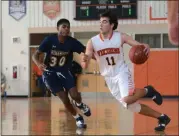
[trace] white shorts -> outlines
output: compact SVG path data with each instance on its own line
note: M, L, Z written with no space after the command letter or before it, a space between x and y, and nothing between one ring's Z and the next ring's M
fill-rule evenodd
M128 70L124 70L114 77L105 77L105 80L108 87L113 96L119 101L121 102L121 99L125 97L133 94L134 92L135 86L134 88L134 83L133 79L131 75L131 72Z

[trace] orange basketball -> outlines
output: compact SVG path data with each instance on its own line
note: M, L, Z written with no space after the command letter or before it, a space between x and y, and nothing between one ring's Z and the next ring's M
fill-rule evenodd
M134 46L130 49L129 53L129 57L132 63L137 64L142 64L146 62L148 58L146 54L145 56L144 48L145 50L145 46L143 45L136 45L138 46Z

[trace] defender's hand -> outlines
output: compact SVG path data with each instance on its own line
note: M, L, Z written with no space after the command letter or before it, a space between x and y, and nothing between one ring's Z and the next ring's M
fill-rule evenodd
M45 64L41 63L40 63L37 65L40 70L44 71L45 70L47 66Z

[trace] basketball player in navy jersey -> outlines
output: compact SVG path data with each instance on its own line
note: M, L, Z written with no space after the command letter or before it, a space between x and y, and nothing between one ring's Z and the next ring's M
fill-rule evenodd
M100 20L100 34L93 37L88 41L85 54L82 54L82 60L81 64L83 68L87 68L90 60L94 52L97 61L99 65L101 75L104 76L106 82L109 89L112 94L124 107L133 112L136 112L140 114L158 119L158 126L154 128L157 131L161 131L165 130L166 125L170 122L170 118L166 115L158 112L143 104L140 104L137 100L143 97L147 97L152 98L157 105L161 105L163 100L161 95L155 88L150 85L145 87L141 89L134 88L134 83L132 79L131 74L127 65L124 60L124 56L123 47L125 43L131 46L142 45L146 46L144 50L147 56L150 50L149 45L138 42L134 40L129 36L127 34L113 31L118 27L118 22L117 15L112 14L109 10L101 15Z
M69 99L68 94L69 93L71 97L73 100L73 104L81 110L84 114L84 115L89 116L91 115L90 109L86 104L82 103L82 99L80 94L77 90L75 82L75 79L73 75L70 71L72 64L73 56L73 52L76 52L80 54L81 52L85 52L85 46L84 46L77 40L69 36L68 36L70 32L70 22L66 19L61 19L57 22L57 26L58 34L51 35L46 37L42 42L39 47L33 55L33 60L38 67L43 71L43 80L52 93L60 98L65 106L72 115L76 120L76 123L77 127L82 128L86 128L83 117L79 114L77 112L73 106ZM44 63L41 63L38 56L42 54L46 55ZM68 93L67 93L64 91L68 91Z

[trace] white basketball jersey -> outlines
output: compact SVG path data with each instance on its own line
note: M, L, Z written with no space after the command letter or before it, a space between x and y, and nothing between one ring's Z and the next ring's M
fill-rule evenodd
M113 32L112 37L109 39L102 39L100 34L97 35L91 38L96 58L99 64L100 72L102 76L105 76L112 77L118 74L122 69L126 67L124 59L124 55L122 46L121 41L121 36L120 32Z

